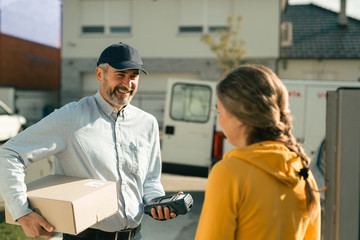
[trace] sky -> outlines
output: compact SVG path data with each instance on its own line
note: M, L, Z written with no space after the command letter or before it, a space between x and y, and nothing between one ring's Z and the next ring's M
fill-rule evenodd
M57 48L61 48L61 0L0 0L0 31L5 34L40 43L49 46ZM340 0L289 0L289 4L307 4L312 3L333 11L339 12L340 6ZM360 0L347 0L347 15L360 20Z
M0 31L5 34L17 37L49 46L57 48L60 48L61 44L61 0L0 0Z

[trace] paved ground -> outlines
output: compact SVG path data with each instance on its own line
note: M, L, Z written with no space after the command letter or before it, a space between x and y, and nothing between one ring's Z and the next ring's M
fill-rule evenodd
M142 224L142 235L145 240L156 240L160 239L173 240L187 240L194 239L204 197L204 193L207 180L206 178L182 176L170 174L162 174L162 183L167 194L182 191L191 194L194 200L194 204L189 213L185 215L181 215L174 219L166 221L156 221L149 216L145 215ZM61 234L57 234L50 239L52 240L61 240L62 238Z
M206 186L207 182L207 178L197 177L185 176L170 174L163 173L161 179L161 181L163 185L166 192L174 192L183 191L205 191Z

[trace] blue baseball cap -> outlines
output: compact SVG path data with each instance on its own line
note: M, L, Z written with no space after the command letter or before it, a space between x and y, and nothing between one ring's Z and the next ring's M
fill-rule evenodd
M146 74L148 74L146 70L142 67L143 63L140 56L139 52L134 48L127 44L121 42L117 44L113 44L106 48L101 54L98 60L97 65L104 63L108 63L109 65L115 69L120 70L134 69L138 69L145 73Z

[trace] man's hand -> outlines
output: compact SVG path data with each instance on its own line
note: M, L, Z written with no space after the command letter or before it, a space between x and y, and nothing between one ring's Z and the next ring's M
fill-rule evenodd
M21 226L23 230L26 235L27 236L31 238L36 238L40 236L49 236L53 235L54 227L50 224L42 217L38 214L34 212L33 212L20 218L17 221Z
M152 207L151 211L152 217L157 220L166 220L171 219L176 217L176 214L172 212L170 214L170 211L168 207L165 207L163 210L162 206L157 206L157 212L154 207L153 209Z

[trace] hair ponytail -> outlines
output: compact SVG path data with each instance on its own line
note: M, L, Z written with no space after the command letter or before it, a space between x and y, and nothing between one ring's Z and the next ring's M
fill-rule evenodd
M315 214L317 209L317 205L319 200L319 196L317 196L320 190L315 189L310 185L308 177L309 176L309 172L310 160L306 154L304 150L297 142L291 131L292 127L292 117L289 109L281 109L281 120L285 126L283 139L279 141L283 142L288 149L294 152L301 158L302 168L298 173L301 180L301 177L305 182L306 205L309 215L311 219Z
M311 219L315 216L319 199L319 196L317 196L320 191L316 189L315 189L310 185L308 177L309 175L309 168L310 162L308 158L304 152L302 147L295 143L294 145L292 144L285 144L289 149L297 154L301 159L302 164L303 168L298 172L300 179L303 178L305 182L306 205L310 218Z

